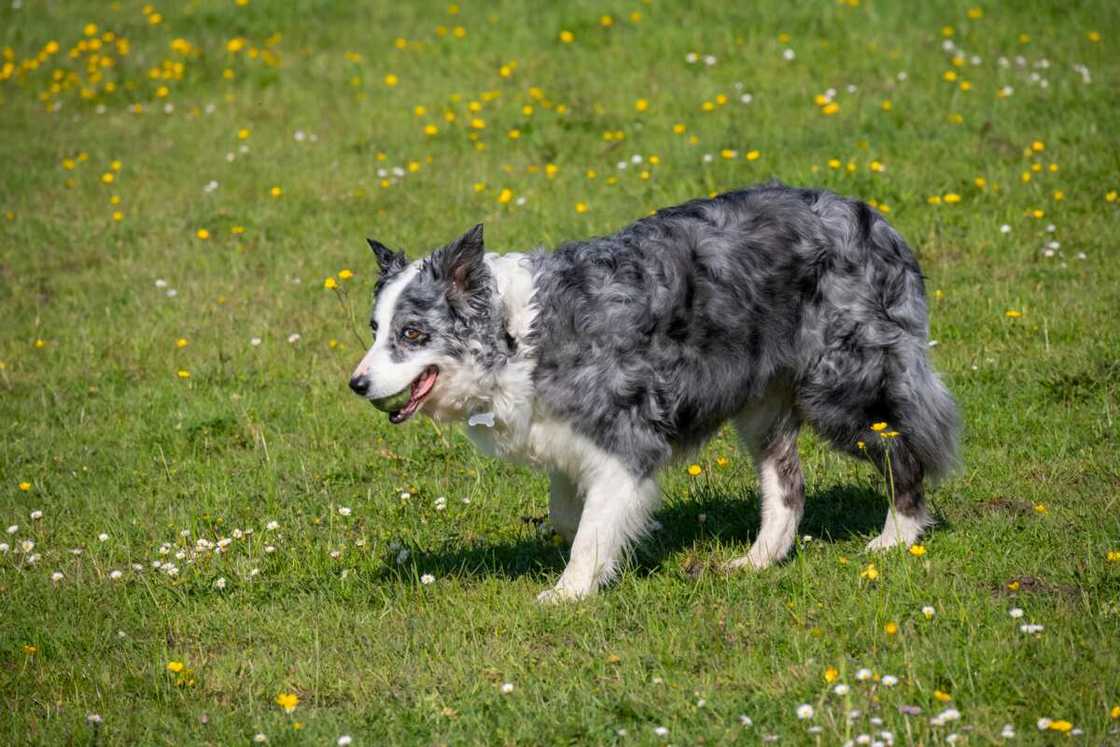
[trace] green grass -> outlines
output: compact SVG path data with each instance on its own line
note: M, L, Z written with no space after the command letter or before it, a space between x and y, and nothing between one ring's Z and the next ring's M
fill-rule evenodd
M7 744L244 744L261 732L274 744L330 743L347 733L359 744L753 742L774 733L785 743L835 743L888 728L900 743L938 743L955 732L972 744L1000 743L1003 724L1014 724L1020 743L1053 743L1061 735L1036 729L1038 718L1067 719L1093 744L1116 740L1120 620L1120 518L1118 208L1120 103L1120 11L1115 3L982 3L983 18L969 19L965 3L787 3L469 4L452 17L445 3L401 4L380 12L329 0L161 3L153 26L137 2L27 2L0 10L0 46L10 47L17 72L0 81L0 523L20 525L0 559L0 740ZM547 507L544 477L476 455L460 431L419 420L396 429L345 389L366 340L363 321L375 272L365 235L419 255L483 220L490 248L524 249L613 230L657 207L774 177L878 201L919 254L932 296L933 358L959 400L966 423L963 470L931 493L940 518L921 559L899 552L874 558L879 579L860 578L886 508L883 486L870 471L803 436L810 536L783 566L725 578L710 567L745 550L758 526L758 490L749 464L725 432L695 459L705 472L691 479L680 464L664 476L663 529L641 547L618 583L582 604L542 609L533 600L561 571L565 552L536 528ZM130 41L93 90L84 53L68 58L88 22ZM174 560L174 552L237 534L223 555ZM941 27L979 64L953 68ZM855 680L859 667L900 678L895 688ZM150 80L165 59L184 63L181 80ZM37 69L18 71L52 39L61 49ZM812 98L832 87L841 109L826 117ZM322 283L345 266L357 273L335 294ZM828 667L853 688L846 698L830 694ZM962 719L937 728L928 719L951 705ZM279 691L300 696L291 716L273 702ZM180 566L174 579L150 567L157 558ZM715 55L716 65L686 63L688 52ZM811 722L795 718L800 703L816 706ZM168 661L184 661L189 677L166 671ZM1024 621L1045 625L1039 636L1019 632ZM61 91L49 93L53 70L63 69ZM928 198L952 193L959 203L931 205ZM477 150L468 123L483 118Z

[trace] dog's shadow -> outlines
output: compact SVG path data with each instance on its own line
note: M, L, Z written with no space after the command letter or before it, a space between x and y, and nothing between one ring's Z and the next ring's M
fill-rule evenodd
M707 543L740 546L744 553L758 532L760 521L757 490L741 497L715 492L697 491L693 496L671 499L654 517L660 525L634 549L632 570L644 575L657 573L669 558L679 551ZM478 541L472 544L449 542L445 549L430 551L415 550L413 554L415 566L438 576L495 577L512 579L524 576L553 576L563 570L568 556L568 547L534 531L529 536L505 541ZM855 537L871 535L881 529L887 510L887 498L865 485L836 485L806 496L806 511L798 532L823 542L844 542ZM390 564L384 574L401 579L403 570ZM523 522L534 528L542 522L544 517L522 517Z

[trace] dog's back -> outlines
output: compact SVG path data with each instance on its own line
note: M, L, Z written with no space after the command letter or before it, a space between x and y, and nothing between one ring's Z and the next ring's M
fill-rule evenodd
M866 205L825 192L769 185L667 208L610 236L568 244L536 258L538 312L533 336L539 351L534 384L548 407L611 452L624 454L635 469L646 472L664 463L673 452L697 444L779 382L786 382L803 417L841 449L855 452L861 430L875 420L906 426L928 474L941 474L953 462L955 418L952 402L926 363L927 314L921 272L908 246L880 215ZM920 395L920 406L911 402L915 389Z

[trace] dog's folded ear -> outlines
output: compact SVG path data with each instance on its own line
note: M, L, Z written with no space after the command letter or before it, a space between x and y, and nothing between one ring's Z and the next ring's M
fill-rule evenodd
M486 266L482 224L478 224L447 246L433 254L431 260L432 273L437 280L447 283L447 296L454 309L465 314L487 308L486 296L490 278L489 270Z
M394 252L379 242L371 238L367 238L367 242L375 255L381 274L387 275L401 270L408 265L408 260L403 252Z

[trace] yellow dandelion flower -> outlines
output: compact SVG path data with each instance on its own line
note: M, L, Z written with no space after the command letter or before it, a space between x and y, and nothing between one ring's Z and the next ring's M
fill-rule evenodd
M105 172L100 178L102 183L109 184L113 183L115 180L115 175L111 172Z
M1040 140L1036 140L1032 142L1030 147L1033 152L1043 152L1046 146L1044 142Z
M884 632L889 636L895 636L898 632L898 624L892 621L887 623L884 627Z
M703 471L702 467L698 464L691 464L687 469L688 475L695 477L700 475Z
M1064 198L1064 192L1060 190L1053 191L1053 199L1056 201L1062 201Z
M119 210L113 212L111 216L113 221L118 222L122 221L124 216L123 212Z
M926 555L926 549L923 545L919 544L915 544L910 547L908 551L910 555L916 557L920 557Z
M1019 590L1021 585L1018 580L1014 580L1007 583L1006 586L1008 590L1014 592Z
M1110 711L1110 717L1115 720L1116 719L1120 719L1120 705L1114 705Z
M875 422L870 427L872 431L879 432L885 431L888 427L888 423L884 422Z
M1099 31L1091 31L1087 33L1087 39L1091 42L1095 43L1099 43L1102 37Z
M1064 733L1071 731L1073 727L1073 724L1067 720L1055 720L1050 723L1048 729L1054 731Z
M279 198L282 196L283 192L282 188L279 186L273 186L270 190L270 195L274 198Z
M1109 550L1106 555L1107 562L1120 562L1120 550Z
M338 272L338 278L344 281L351 279L355 275L349 268L344 268Z
M598 175L596 170L592 169L588 169L585 174L587 179L592 180L596 179Z
M437 135L440 129L434 124L429 123L423 128L424 134L430 137Z
M485 120L481 118L476 117L471 119L469 126L473 129L480 130L485 129L486 125Z
M1044 503L1039 503L1034 505L1034 511L1040 514L1044 514L1048 513L1048 506Z
M977 20L983 17L983 9L979 7L972 7L967 10L966 14L969 19L973 20Z
M196 232L196 237L201 240L208 240L210 237L210 233L207 229L203 228L199 228Z
M176 347L180 349L187 347L189 344L189 339L180 337L176 341Z
M704 101L701 106L701 109L706 112L712 112L715 108L715 104L710 101Z
M634 102L634 107L637 112L646 112L649 107L649 101L643 98L639 98Z
M840 111L840 106L837 102L833 101L828 103L828 104L821 108L821 113L826 116L832 116Z
M985 178L981 176L979 176L974 179L974 183L977 188L981 189L985 189L987 186L987 182Z
M1106 202L1112 203L1117 201L1118 197L1118 192L1115 190L1111 190L1105 194L1105 198Z
M833 158L828 160L827 164L830 168L835 170L841 168L842 162L838 159Z
M300 702L299 697L294 693L288 693L283 692L276 694L275 703L287 713L292 713Z
M552 163L548 163L545 167L545 173L548 178L552 178L556 176L559 170L559 167Z
M642 14L638 11L634 11L629 14L629 19L631 22L636 24L641 22L642 18Z
M397 86L399 82L399 79L397 75L393 73L389 73L385 75L383 80L385 85L391 88Z
M337 288L338 284L336 280L333 276L328 276L324 281L323 285L325 289L332 290Z
M507 137L511 140L518 140L521 136L521 131L515 128L507 131Z
M880 107L883 111L887 112L892 111L893 107L893 102L889 99L885 99L880 103Z
M880 574L875 564L870 562L860 573L861 578L865 578L870 581L874 581L878 578Z
M953 82L957 80L958 76L957 72L954 70L948 70L943 73L943 79L948 82Z
M166 668L169 671L173 673L179 673L183 671L185 667L184 663L180 661L171 661L167 663Z
M33 346L37 349L41 349L45 348L47 344L46 341L40 338L38 338L34 341Z
M486 190L487 186L485 182L480 181L475 183L472 188L476 193L480 193Z
M948 193L943 196L944 202L948 204L954 204L960 202L961 198L959 194L953 193Z
M672 129L673 133L677 135L681 135L685 133L687 129L686 125L682 123L675 123Z
M1031 39L1029 35L1025 33L1021 33L1018 38L1019 44L1026 44L1030 43Z
M239 225L235 225L230 228L231 234L236 235L240 235L245 233L246 229L244 226Z
M1019 318L1023 317L1023 312L1019 310L1011 309L1005 310L1005 316L1012 319Z
M720 156L725 159L732 159L737 157L737 151L730 149L722 149L720 152Z
M503 205L507 204L511 202L513 198L513 191L507 188L503 188L500 192L497 198L498 203Z
M190 379L191 375L190 371L185 369L181 369L177 371L177 375L180 379L185 380Z
M964 80L959 85L960 90L966 92L972 90L973 86L970 81Z
M940 690L934 690L933 697L937 700L941 702L948 702L952 700L952 696L948 693Z
M602 15L599 20L600 25L605 28L611 28L614 24L614 20L612 16L608 15Z
M466 29L462 26L455 26L452 30L452 35L458 39L462 39L466 37L467 33Z
M566 30L562 30L559 35L559 40L563 43L568 44L573 42L575 38L573 32Z
M1032 176L1030 172L1025 171L1021 173L1021 181L1024 183L1031 182Z
M875 173L881 173L885 168L881 162L876 160L872 160L869 165L869 170Z
M746 160L751 161L757 160L761 155L760 151L756 150L749 150L745 155Z
M716 458L716 462L717 466L721 467L726 467L731 461L726 457L721 455Z
M21 481L18 485L19 490L25 492L29 491L32 487L31 483L26 481Z
M585 202L576 202L575 208L576 212L581 214L585 213L589 211L589 205Z
M826 682L831 684L836 681L839 677L839 671L835 667L829 666L824 672L824 678Z
M30 644L25 644L21 647L24 654L28 656L34 656L38 651L37 646Z

